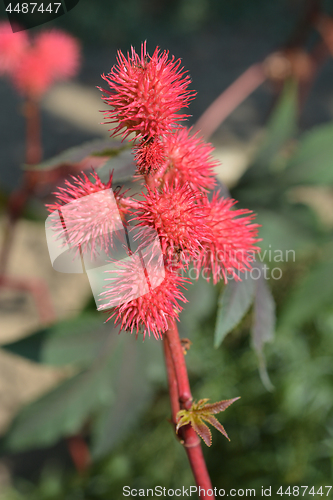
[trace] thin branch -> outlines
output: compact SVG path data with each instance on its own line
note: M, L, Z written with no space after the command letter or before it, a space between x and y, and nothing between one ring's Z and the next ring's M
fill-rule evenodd
M13 241L16 222L20 217L28 201L35 189L38 179L38 172L26 170L24 173L22 185L12 192L9 198L7 210L7 217L5 223L5 235L0 254L0 276L4 276L7 265ZM26 118L26 164L31 165L38 164L42 158L41 132L40 125L40 114L38 102L28 97L24 107L24 114Z
M24 112L26 119L26 163L29 165L35 165L41 162L42 156L41 134L40 121L40 112L38 102L31 98L27 98L24 107Z
M251 66L224 91L206 110L192 128L193 133L199 131L204 139L208 139L226 118L254 91L266 80L266 77L263 68L262 63L258 63Z
M184 409L190 409L192 404L193 399L191 393L186 365L182 346L180 340L177 327L175 321L169 321L169 328L165 335L167 339L170 350L173 363L178 386L179 400L182 405Z
M175 426L177 422L177 414L180 408L190 408L192 400L183 350L175 321L170 321L168 330L164 336L164 349L168 380L173 422ZM199 497L204 500L214 500L214 496L207 493L213 493L213 489L206 465L201 446L200 439L190 424L180 428L178 434L185 449L195 480L200 492Z
M322 0L306 0L305 4L300 2L300 8L303 10L300 13L299 19L294 30L289 39L285 45L285 48L289 48L300 47L305 43L308 38L310 33L320 14L322 10Z
M177 380L175 374L173 363L169 346L168 341L166 336L164 336L163 341L165 361L167 374L168 383L172 416L172 420L175 428L177 424L177 419L176 417L179 410L180 412L180 405L179 400Z

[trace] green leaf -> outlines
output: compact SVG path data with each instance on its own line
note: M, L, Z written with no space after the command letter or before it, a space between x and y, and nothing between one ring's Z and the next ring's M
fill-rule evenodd
M266 134L252 161L250 166L244 173L239 182L239 187L244 187L246 196L246 188L248 188L248 184L254 181L256 184L253 188L257 188L257 182L262 183L265 178L266 189L275 192L276 188L272 181L273 174L272 169L274 162L285 145L294 135L297 129L297 84L293 81L288 81L285 86L279 100L270 117L266 130ZM264 197L267 194L263 191Z
M276 321L275 312L275 302L267 283L263 271L263 265L260 263L256 263L257 267L261 270L255 285L254 300L254 312L253 325L251 330L253 347L259 359L259 370L262 381L264 385L268 390L272 390L273 388L268 375L266 367L266 363L263 350L264 344L273 340L275 332L275 325Z
M274 299L268 286L263 274L261 274L256 282L254 304L254 320L252 332L252 340L254 348L258 353L262 351L264 343L273 341L275 329L275 304Z
M97 139L86 142L78 146L72 147L49 159L37 165L31 166L26 164L25 168L31 170L50 170L61 165L77 163L89 156L102 156L115 157L128 147L120 142L115 142L105 139Z
M270 342L273 338L275 330L275 303L265 278L264 265L260 262L252 262L252 271L242 275L242 282L230 281L224 288L220 301L220 307L218 311L215 333L215 347L219 346L225 337L242 319L254 300L254 318L251 332L252 336L252 345L258 357L260 375L263 383L268 390L272 390L273 387L269 380L266 368L266 364L263 351L263 347L266 342ZM253 270L259 271L254 273Z
M110 356L99 359L92 367L67 380L50 392L24 408L15 419L5 438L5 447L15 451L20 451L34 447L41 447L51 445L62 437L72 435L79 431L85 422L100 408L108 404L115 395L111 384L112 376L117 369L121 359L121 342L118 342Z
M216 289L211 282L208 282L200 276L195 282L196 274L195 270L191 267L188 273L189 278L192 279L192 283L186 286L187 290L183 292L188 302L183 305L179 327L180 332L186 336L188 332L197 329L202 319L210 315L215 310L216 298L217 294Z
M252 210L260 212L262 208L272 207L272 205L275 209L281 198L281 187L279 183L272 174L267 175L261 172L260 168L257 165L246 172L250 172L248 177L243 176L240 181L240 184L236 186L232 193L233 198L241 201L242 207L250 207Z
M127 337L122 359L122 363L112 383L115 390L115 400L110 406L104 409L94 423L92 441L92 456L99 459L107 454L127 432L131 431L134 424L152 396L156 383L165 383L165 374L161 343L152 337L145 340L143 344L135 341L132 337Z
M249 274L246 276L242 277L242 282L237 282L234 280L230 281L224 288L221 296L219 300L219 307L217 317L215 332L215 338L214 345L218 348L225 337L242 319L248 310L253 300L254 287L254 283Z
M262 226L259 229L259 237L263 240L259 243L262 249L262 253L266 251L266 255L269 251L273 252L277 250L284 252L291 250L295 252L300 252L304 253L314 248L316 243L313 239L313 233L310 231L291 217L293 211L289 210L288 212L284 213L275 212L270 210L260 210L256 217L256 222Z
M61 366L73 363L84 365L90 364L103 350L110 336L116 334L115 328L110 323L104 324L104 315L96 313L94 313L77 316L76 318L60 322L43 329L15 342L7 344L1 346L1 348L35 362L48 364L55 366Z
M178 412L176 417L177 419L176 433L182 426L190 424L194 430L203 440L207 446L211 446L212 442L212 437L209 427L203 422L207 421L212 425L230 441L230 440L224 428L220 423L213 415L222 412L237 400L241 398L237 397L232 399L220 401L212 404L206 404L209 399L202 399L197 402L193 402L190 409L183 409Z
M261 145L252 159L250 166L245 171L232 191L232 196L236 199L241 201L242 206L245 206L260 213L261 208L275 207L279 204L286 189L284 179L281 179L281 169L285 166L287 159L283 153L283 149L293 137L297 129L297 86L294 81L287 82L278 102L270 117L266 130L266 134Z
M195 432L200 436L208 447L210 447L212 443L212 437L211 432L207 425L204 422L202 418L198 415L195 414L191 416L191 420L190 423ZM227 435L226 434L227 439L229 439Z
M267 127L267 134L264 141L257 154L255 161L264 165L269 163L277 155L288 140L292 138L297 128L297 83L291 80L286 83L279 100L269 120Z
M296 327L313 318L319 313L321 309L326 307L332 302L333 292L333 260L323 262L312 269L305 276L291 293L285 307L280 315L279 328L288 330L292 328Z
M107 182L109 178L110 172L113 171L113 184L118 183L122 183L127 181L132 180L136 169L133 158L132 152L126 147L126 149L122 150L119 155L111 157L103 166L98 169L98 174L102 181Z
M94 457L103 456L124 434L132 429L132 423L136 421L151 395L156 384L165 383L165 376L162 355L161 343L152 338L147 340L143 346L131 336L113 334L107 338L107 344L102 347L100 354L91 366L63 383L23 409L15 419L5 439L5 446L15 451L51 445L62 437L76 434L89 419L93 421L93 449Z
M333 123L323 125L319 126L304 135L296 152L290 160L285 171L285 181L294 184L309 184L322 185L333 184Z

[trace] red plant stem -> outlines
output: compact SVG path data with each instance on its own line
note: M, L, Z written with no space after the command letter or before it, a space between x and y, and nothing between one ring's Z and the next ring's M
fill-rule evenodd
M155 182L155 178L150 174L146 174L144 178L145 178L145 182L148 187L152 190L153 190L156 185Z
M192 130L194 132L200 130L202 138L208 139L219 126L238 106L242 102L267 79L266 78L261 62L251 66L224 91L206 110L195 124Z
M172 415L172 421L176 427L177 421L177 414L180 409L180 405L178 391L177 379L176 379L174 367L169 345L168 340L166 336L164 336L163 340L165 361L167 374L171 407Z
M127 198L122 198L120 202L124 207L128 207L136 209L140 209L141 206L140 203L133 199L129 197L125 197Z
M73 462L76 469L79 474L82 474L86 472L91 462L91 458L90 453L88 446L85 441L80 435L75 435L77 436L72 436L67 438L67 442L68 450Z
M42 323L47 324L54 322L56 317L48 289L46 285L42 280L27 278L15 278L6 276L6 269L13 241L16 224L29 198L34 191L36 185L38 180L38 172L30 171L25 171L23 177L23 182L21 186L12 193L9 199L7 210L7 219L5 223L4 239L0 254L0 286L18 290L29 291L33 297ZM27 99L24 110L25 112L27 126L26 149L26 164L35 164L41 161L42 154L39 111L38 103L32 99Z
M33 192L38 181L38 172L26 170L23 176L23 183L18 189L14 190L9 198L7 210L7 219L5 229L5 235L0 254L0 276L4 275L8 260L13 240L15 226L17 221L21 215L28 200ZM26 118L26 165L33 165L37 164L41 161L42 153L40 123L40 116L38 102L32 98L27 98L24 107L24 114Z
M177 327L174 321L169 321L169 328L165 335L168 342L169 347L173 363L177 383L179 400L183 408L187 409L191 408L193 399L191 393L186 365L182 346L180 340Z
M214 491L212 485L207 469L201 446L201 442L199 437L190 425L187 425L182 428L182 433L181 435L184 441L184 445L198 489L201 488L198 492L200 498L204 500L215 500L215 496L208 494L209 489L211 494Z
M35 165L41 162L42 155L40 118L39 103L34 99L28 97L24 108L26 119L26 163L29 165Z
M191 408L192 399L182 345L179 338L178 331L175 321L170 321L168 330L164 336L164 350L168 381L172 413L172 419L175 427L177 423L177 414L180 408ZM189 424L180 428L178 434L185 449L198 489L199 497L204 500L215 499L213 495L207 494L213 492L211 481L207 469L202 450L200 438Z

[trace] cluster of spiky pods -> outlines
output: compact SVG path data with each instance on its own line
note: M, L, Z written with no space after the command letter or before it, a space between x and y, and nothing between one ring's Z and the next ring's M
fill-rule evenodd
M188 116L180 112L183 108L187 108L195 93L188 89L191 80L181 66L181 62L156 48L152 56L147 53L146 44L142 44L141 53L137 54L133 48L126 58L119 50L116 64L107 75L101 75L108 85L108 89L99 88L103 93L103 101L111 107L105 113L105 123L112 123L111 136L120 134L132 142L136 165L136 177L144 182L141 197L131 198L119 189L114 192L119 212L124 223L131 222L138 227L148 227L154 229L158 234L163 257L164 278L158 286L150 287L148 292L134 299L112 307L112 300L115 288L132 290L135 285L135 259L121 263L121 271L113 279L105 281L104 299L110 298L111 315L120 329L161 338L168 328L168 322L177 319L182 308L180 303L186 301L181 289L190 281L183 275L191 265L197 277L202 273L206 279L212 279L215 285L221 278L226 282L231 276L237 279L240 273L249 268L256 250L258 225L253 222L254 215L248 210L234 208L235 201L229 198L223 198L218 191L212 192L216 184L214 170L217 164L212 155L213 147L180 123ZM88 213L80 217L72 233L73 243L81 245L82 250L94 250L94 241L113 231L114 220L101 207L94 207L95 217ZM85 174L72 180L56 193L56 202L48 207L51 212L72 201L112 187L112 175L105 185L94 171L90 178Z

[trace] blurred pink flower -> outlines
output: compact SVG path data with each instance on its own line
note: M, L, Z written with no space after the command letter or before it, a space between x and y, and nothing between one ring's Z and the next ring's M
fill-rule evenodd
M12 75L13 82L18 91L24 94L37 98L41 96L46 92L53 82L52 76L51 74L49 61L44 58L41 58L39 53L36 47L32 47L27 50L21 59Z
M21 31L16 33L13 33L11 26L9 22L0 22L0 74L7 75L15 71L16 67L29 45L28 37L25 31Z
M80 60L80 46L78 41L72 36L58 29L51 30L42 32L35 37L35 46L40 58L50 62L50 73L54 80L66 79L75 76L79 68Z
M10 77L14 85L21 94L36 98L40 98L49 88L54 82L72 77L77 73L80 61L80 46L78 41L70 35L57 29L42 32L36 35L32 42L29 41L28 37L24 31L18 32L13 34L9 23L0 23L0 73L5 74Z

